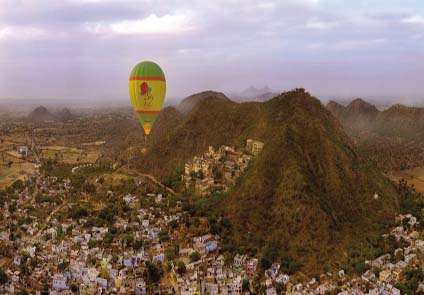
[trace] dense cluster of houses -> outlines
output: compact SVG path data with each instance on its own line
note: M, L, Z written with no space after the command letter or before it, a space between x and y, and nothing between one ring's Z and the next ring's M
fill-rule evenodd
M34 216L30 216L26 208L29 204L39 210L44 210L45 203L36 203L33 189L52 197L57 196L65 203L72 187L69 179L59 180L55 177L47 177L37 174L25 183L25 187L14 192L14 201L7 200L0 210L3 217L0 228L0 238L2 246L15 251L10 251L10 257L0 262L8 277L7 283L0 286L0 294L18 294L23 288L34 294L40 294L45 289L51 294L155 294L174 293L187 294L196 286L203 294L217 287L211 280L218 277L221 284L225 285L229 294L241 294L241 276L224 269L223 257L219 253L220 236L209 234L182 239L185 227L182 221L186 213L182 211L181 201L170 210L164 210L168 202L162 201L167 198L161 193L149 193L144 196L138 196L131 194L116 196L128 205L132 213L126 218L115 216L113 226L87 226L87 217L73 218L55 215L49 215L48 220L41 220ZM173 261L183 261L187 266L187 271L179 274L174 270L169 272L171 284L149 281L147 273L149 265L155 265L157 269L164 270L167 264L173 265ZM151 197L155 200L152 206L145 208L138 205L141 197ZM166 256L166 248L180 248L173 260ZM142 241L142 245L136 248L128 244L127 236L131 237L130 241ZM30 222L18 225L16 215L20 219L30 218ZM189 256L193 253L198 253L198 259L192 262ZM19 228L19 235L13 236L11 227ZM123 234L111 235L111 228ZM162 240L163 234L168 237ZM137 219L129 217L136 215Z
M222 192L227 190L229 185L234 185L236 180L240 177L241 173L245 170L252 157L251 155L256 155L261 152L264 144L261 142L250 139L247 139L245 150L251 154L248 154L237 150L233 147L226 146L222 146L216 151L211 145L206 152L199 157L195 156L192 161L186 163L184 173L182 177L187 189L194 187L195 192L203 196L207 195L214 192Z

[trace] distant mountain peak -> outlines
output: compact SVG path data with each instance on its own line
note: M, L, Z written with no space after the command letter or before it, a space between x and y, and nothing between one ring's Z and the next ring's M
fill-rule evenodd
M346 108L338 102L331 100L327 103L326 108L326 109L330 111L331 113L337 117L339 117Z
M59 111L57 115L60 119L64 121L71 120L75 117L70 110L66 107L63 108L63 109Z
M251 85L246 89L241 92L240 95L246 97L254 97L262 95L268 93L273 92L272 89L267 86L265 86L261 88L256 88L256 87Z
M378 109L373 105L369 103L361 98L356 98L358 99L355 99L348 105L346 109L347 109L348 113L353 114L362 114L360 113L367 115L375 115L379 113Z
M35 122L53 121L54 120L57 118L49 112L46 107L42 106L40 106L36 108L28 115L28 120Z
M386 112L393 112L397 113L404 112L410 112L413 108L405 106L406 105L400 104L395 104L386 110Z

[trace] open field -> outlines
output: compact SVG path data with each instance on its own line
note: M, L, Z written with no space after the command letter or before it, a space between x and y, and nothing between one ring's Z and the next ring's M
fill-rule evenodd
M415 168L407 171L407 173L423 181L424 181L424 167L417 167L419 168Z
M107 183L111 185L118 185L122 180L126 180L130 178L128 175L120 173L115 172L115 173L104 174L103 176L104 176L105 183Z
M8 168L6 164L0 163L0 189L12 184L15 181L19 179L23 179L27 176L29 176L33 173L35 172L34 164L32 163L26 162L23 162L19 163L14 163L11 168Z
M98 158L100 154L98 150L92 149L88 149L88 150L71 147L55 146L44 146L41 151L40 157L46 159L51 159L58 158L61 162L69 164L78 163L94 163Z
M13 151L14 150L10 151L6 151L5 153L10 156L18 159L22 159L22 154L21 154L17 151Z
M397 182L401 179L403 178L403 179L407 180L408 184L413 185L415 185L414 186L418 192L424 193L424 167L419 167L410 170L398 171L392 173L389 177L393 180Z

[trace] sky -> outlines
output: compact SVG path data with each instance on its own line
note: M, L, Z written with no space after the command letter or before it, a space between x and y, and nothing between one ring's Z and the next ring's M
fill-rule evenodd
M241 0L217 1L137 0L0 0L0 98L41 98L69 100L76 99L128 99L127 86L130 71L137 62L144 60L156 61L163 69L167 80L167 97L182 97L208 89L230 92L243 90L249 86L262 87L266 85L279 92L301 86L319 98L356 97L424 101L424 0L292 0L268 1Z

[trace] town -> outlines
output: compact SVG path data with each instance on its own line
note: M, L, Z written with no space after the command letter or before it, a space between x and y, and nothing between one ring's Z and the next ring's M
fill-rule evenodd
M154 183L134 177L124 177L119 180L108 178L108 173L117 173L112 168L89 164L72 167L69 177L61 178L46 172L46 168L37 166L35 173L24 180L18 180L1 193L0 259L0 294L178 294L184 295L205 294L297 294L373 294L405 294L404 288L414 289L417 293L423 292L424 243L422 226L413 215L399 215L396 221L399 225L382 237L389 241L395 241L399 247L372 260L365 262L362 274L350 274L341 269L333 273L329 271L306 281L298 276L283 269L279 261L275 261L266 267L259 257L250 257L243 253L229 253L222 250L220 234L211 231L211 219L189 215L183 200ZM194 185L196 192L203 196L219 188L223 190L240 176L253 156L259 154L264 144L250 139L246 147L247 154L223 145L216 152L211 146L202 157L196 157L187 165L183 179L187 186ZM214 220L215 225L224 226L226 222Z

